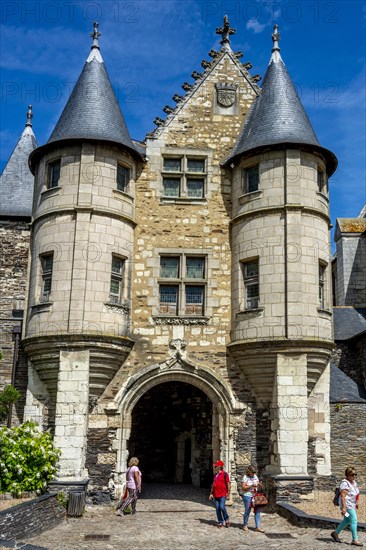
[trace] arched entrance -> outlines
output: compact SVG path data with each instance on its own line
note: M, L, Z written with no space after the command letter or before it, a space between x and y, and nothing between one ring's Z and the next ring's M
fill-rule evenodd
M183 383L201 391L212 404L212 436L211 441L213 458L221 457L230 470L230 461L234 459L232 447L232 428L230 424L230 415L239 413L241 409L240 405L236 402L228 385L217 373L213 373L210 369L193 364L182 358L181 354L177 353L176 357L172 357L161 363L142 368L131 377L127 379L116 398L116 403L121 416L121 427L117 430L118 448L116 469L114 480L117 495L122 492L125 484L125 475L128 458L133 455L130 451L130 443L136 445L136 435L131 440L131 431L133 427L133 411L140 400L149 390L165 383ZM189 452L193 455L195 441L193 441L191 432L182 432L177 434L177 455L183 465L183 477L188 475L187 469L184 475L184 465ZM175 474L178 482L181 478L181 471L178 467ZM192 483L199 485L197 477L192 476ZM191 449L189 450L188 438L191 439Z
M131 435L127 445L130 455L139 457L145 481L193 484L195 486L208 486L212 477L212 437L213 405L210 399L203 391L188 383L176 381L160 383L146 391L136 404L132 412Z

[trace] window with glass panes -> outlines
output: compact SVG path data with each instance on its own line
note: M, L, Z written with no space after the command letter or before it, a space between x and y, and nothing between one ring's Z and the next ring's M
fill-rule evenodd
M163 162L163 197L180 197L196 199L199 198L204 198L205 194L206 170L206 159L193 157L183 155L179 157L164 157Z
M245 303L245 309L251 309L258 308L259 304L259 260L251 260L242 264L244 281Z
M326 266L322 264L319 264L319 307L322 309L326 308L325 307L325 278Z
M117 188L119 191L126 192L128 188L128 186L130 179L130 169L122 165L117 165Z
M317 181L318 191L322 193L326 193L327 191L327 185L325 172L320 168L318 168L317 173Z
M40 258L41 262L42 274L42 284L41 301L48 301L50 294L52 286L53 261L53 253L49 253L41 256Z
M111 276L110 285L110 301L113 303L121 303L122 299L123 288L124 274L125 264L125 260L116 256L112 256Z
M61 160L59 159L48 164L48 188L53 188L58 186L60 178Z
M180 315L204 315L204 301L206 284L205 263L205 257L201 256L185 255L183 254L179 256L170 256L160 255L160 262L159 293L159 310L161 314Z
M242 170L243 182L243 193L248 193L256 191L259 189L259 164Z

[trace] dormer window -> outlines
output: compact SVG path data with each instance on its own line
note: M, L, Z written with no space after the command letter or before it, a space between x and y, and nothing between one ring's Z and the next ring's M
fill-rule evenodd
M123 192L127 192L130 179L130 169L122 165L117 164L117 188L118 190Z
M244 194L253 192L258 191L259 187L259 165L257 165L244 169L242 173L243 181L243 192Z
M57 160L49 163L48 168L48 187L49 189L60 186L59 185L60 175L61 165L61 161L62 160L58 159Z

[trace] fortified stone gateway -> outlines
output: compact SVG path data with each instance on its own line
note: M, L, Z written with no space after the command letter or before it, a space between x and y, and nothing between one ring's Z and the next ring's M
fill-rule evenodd
M184 83L185 96L174 95L175 107L166 106L167 119L156 119L157 128L141 144L131 139L100 53L98 24L94 24L92 50L61 116L47 144L37 148L33 142L29 162L35 180L31 237L31 254L24 319L22 345L28 361L28 382L23 419L32 418L54 431L56 445L62 449L59 480L73 482L87 478L95 490L115 485L118 493L123 487L128 456L137 453L146 479L206 485L210 476L213 458L224 459L232 479L241 476L247 464L254 462L277 494L312 491L314 479L331 476L330 450L329 361L332 348L328 180L338 165L334 155L319 144L280 56L278 27L274 26L272 55L261 89L258 76L250 76L251 64L240 62L241 52L232 52L229 38L234 32L225 16L220 51L211 50L202 73L193 72L194 84ZM95 87L104 92L93 96L82 92Z

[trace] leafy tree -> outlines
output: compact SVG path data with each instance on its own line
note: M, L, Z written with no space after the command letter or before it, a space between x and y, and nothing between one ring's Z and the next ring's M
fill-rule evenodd
M9 414L10 406L18 400L20 396L20 392L15 388L11 385L7 385L4 390L0 392L0 422L4 422Z
M41 494L45 491L49 481L54 478L57 468L56 466L60 455L60 450L55 448L53 442L50 432L40 432L36 423L32 421L28 421L18 427L12 428L0 427L0 492L21 493L25 491L35 491Z

